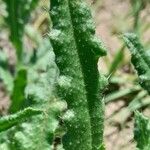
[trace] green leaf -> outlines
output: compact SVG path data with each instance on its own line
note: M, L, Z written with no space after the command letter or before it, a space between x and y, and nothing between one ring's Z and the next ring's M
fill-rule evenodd
M125 42L131 53L132 57L131 59L132 63L137 71L137 72L139 76L141 86L150 93L150 59L149 55L147 55L146 51L145 51L143 46L140 43L138 37L134 34L132 34L128 33L124 35L123 38Z
M28 108L24 109L24 110L12 115L2 117L1 119L0 117L0 132L4 131L22 122L26 119L27 119L32 116L37 115L42 113L42 111L37 109L29 108Z
M27 71L24 67L24 69L20 69L17 73L16 77L14 81L14 86L13 91L11 97L11 106L9 111L12 113L14 113L23 108L25 103L25 90L27 83Z
M37 52L37 59L38 57L36 64L31 66L28 70L28 83L25 92L26 98L29 105L35 108L40 109L44 111L44 115L41 115L33 117L32 119L25 123L23 123L17 128L12 131L12 138L8 137L7 141L9 141L9 145L10 149L19 150L42 150L40 149L47 150L53 150L52 145L55 138L55 131L58 126L59 122L58 117L63 110L66 109L66 105L64 102L60 102L58 98L55 97L55 89L56 79L58 76L58 72L57 67L55 63L55 56L53 52L48 38L44 40L43 39L40 46L39 44L39 48Z
M95 36L95 27L93 23L92 18L89 7L85 3L83 0L51 0L51 10L50 14L52 19L53 25L53 29L50 34L50 36L56 57L56 62L59 68L61 77L58 80L58 86L57 90L60 97L67 102L69 111L71 111L72 116L69 120L65 120L65 124L67 128L67 132L63 138L63 145L66 150L72 150L77 149L98 150L103 141L103 128L104 108L103 95L102 97L103 89L100 87L103 80L99 79L99 74L97 64L99 56L104 56L106 53L106 49L102 43Z
M141 90L129 104L128 107L130 110L130 111L134 111L146 105L147 103L148 105L148 100L150 103L150 98L149 97L147 98L144 97L147 96L147 93L144 89L142 92Z
M112 62L110 67L109 70L109 74L107 75L114 74L115 73L118 67L122 61L124 56L124 52L125 46L121 47L114 57L113 62Z
M107 95L105 99L105 103L108 103L119 99L128 95L138 92L141 88L140 86L135 86L135 87L123 89L113 92Z
M120 124L121 123L124 127L126 121L128 121L128 119L132 114L135 111L142 108L143 107L145 107L150 104L150 98L148 97L144 97L147 96L147 92L143 90L144 91L139 91L139 93L135 96L133 100L131 100L131 101L127 107L120 108L122 109L116 114L116 112L114 112L110 117L109 115L110 124L112 121L113 120L117 118L117 122L118 120Z
M149 150L150 148L150 120L142 114L138 112L136 112L135 115L135 121L134 136L135 141L136 139L137 144L137 148L140 150Z
M58 126L59 123L57 119L56 118L63 107L62 104L57 102L58 101L53 101L53 104L52 102L48 105L43 105L42 109L44 112L44 114L42 115L33 117L32 119L25 123L22 123L16 131L15 129L12 139L9 139L10 143L12 140L13 142L10 147L14 147L18 149L17 150L39 150L43 149L44 150L52 150L52 147L53 141L55 137L55 131ZM52 101L52 99L50 100Z
M25 24L27 23L29 17L31 12L35 7L37 3L40 0L22 0L18 2L18 0L3 0L6 4L7 11L8 15L6 19L6 22L10 30L10 39L16 49L16 52L18 60L20 60L22 56L23 48L23 37Z

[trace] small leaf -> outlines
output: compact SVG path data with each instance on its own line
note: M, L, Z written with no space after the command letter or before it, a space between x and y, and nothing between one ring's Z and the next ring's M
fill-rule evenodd
M42 111L38 109L28 108L24 109L24 110L12 115L2 117L1 119L0 117L0 132L4 131L22 122L26 119L32 116L37 115L42 113Z
M23 108L23 107L25 100L25 88L27 84L27 70L25 69L20 69L18 72L16 77L14 81L14 86L13 91L11 97L11 101L12 101L10 109L11 114L12 113L14 113Z
M150 123L149 119L142 114L138 112L136 112L135 115L135 121L134 136L135 141L136 139L137 144L137 148L140 150L149 150L150 148Z
M132 57L131 59L132 63L137 71L137 72L139 76L141 86L150 93L150 59L149 55L147 55L146 51L145 51L143 46L140 43L138 38L135 34L129 33L125 34L124 34L123 38L125 42L131 53Z

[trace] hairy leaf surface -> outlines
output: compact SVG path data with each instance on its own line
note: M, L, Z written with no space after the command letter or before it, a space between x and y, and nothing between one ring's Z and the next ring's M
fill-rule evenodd
M139 76L141 86L150 93L150 58L143 46L140 43L138 37L134 34L127 33L129 34L125 34L123 38L131 53L132 57L131 59L132 63L134 66Z
M61 77L58 80L58 92L60 97L66 101L68 105L68 109L72 112L71 119L65 120L65 124L67 128L67 132L63 138L63 144L65 149L68 150L83 149L88 150L92 149L94 150L101 149L101 145L103 140L103 116L104 118L103 109L104 111L102 96L102 92L103 88L100 90L100 85L103 80L99 80L99 73L97 67L98 58L106 54L105 49L102 43L95 36L95 28L92 19L90 11L88 7L83 0L51 0L51 12L50 12L53 23L53 29L50 35L56 57L56 62L59 68Z
M37 115L41 113L42 113L42 111L37 109L29 108L28 108L24 109L24 110L12 115L5 116L1 118L0 119L0 132L4 131L18 124L19 123L23 122L26 118L27 119L32 116Z

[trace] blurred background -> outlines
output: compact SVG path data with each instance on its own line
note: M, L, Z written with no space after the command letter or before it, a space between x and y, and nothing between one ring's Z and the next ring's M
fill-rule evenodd
M101 72L108 77L110 83L105 91L105 101L106 105L105 116L105 138L106 150L131 150L135 149L135 144L133 140L133 127L134 123L133 116L133 112L138 109L148 116L150 116L150 111L149 107L150 103L150 98L146 92L138 85L138 79L133 67L130 63L130 54L125 47L121 37L122 33L129 32L134 32L138 35L146 50L150 51L150 0L86 0L91 8L96 27L96 34L105 44L108 50L108 53L106 57L100 59L98 65L100 72ZM45 64L47 60L46 57L48 51L49 43L48 35L52 24L49 15L49 0L40 0L35 6L33 5L32 9L25 12L19 17L21 18L15 29L15 17L19 16L13 16L11 21L7 8L6 10L6 3L1 0L0 3L0 114L5 116L10 105L10 95L9 93L12 89L13 76L17 64L20 57L19 53L15 54L15 49L23 49L23 60L24 64L37 64L39 73L41 70L39 68ZM43 59L35 62L36 54L38 51L38 57ZM20 11L21 7L19 7ZM15 39L11 37L15 37Z

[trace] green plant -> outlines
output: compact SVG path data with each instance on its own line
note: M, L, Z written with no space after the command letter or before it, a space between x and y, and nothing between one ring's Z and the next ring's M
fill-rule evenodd
M24 29L25 25L27 22L31 12L34 9L38 2L38 0L22 0L18 2L17 0L4 0L4 1L6 4L8 16L4 19L6 19L7 26L8 24L10 31L10 39L16 50L16 54L19 62L20 60L21 62L23 50L23 41Z
M10 30L10 40L13 44L15 48L18 61L14 69L13 75L9 68L8 60L4 53L0 51L0 77L11 100L11 104L7 115L0 118L0 149L9 150L42 150L77 150L105 150L103 138L104 122L104 100L103 96L108 82L106 78L98 70L98 59L106 54L106 49L101 41L98 40L95 35L95 28L92 19L91 13L88 7L83 0L50 0L50 15L53 26L49 34L50 39L43 39L41 35L30 26L26 24L31 12L36 5L38 1L31 0L18 2L15 0L5 0L8 14L6 22ZM134 111L150 103L149 97L147 97L147 92L143 91L137 83L134 87L130 88L113 90L109 89L108 95L106 96L105 103L111 102L123 98L129 99L133 98L128 107L119 112L123 124ZM137 38L134 34L125 34L124 39L126 44L130 49L132 56L132 62L138 72L140 79L140 84L149 92L150 85L149 80L150 71L149 70L150 60ZM149 149L149 121L143 115L136 112L135 123L135 139L137 142L137 148L144 150ZM108 74L111 84L120 85L125 84L127 80L113 76L124 57L124 51L125 47L123 44L110 65ZM22 60L23 49L23 36L26 31L26 38L30 38L35 49L25 53L24 57ZM134 28L137 33L140 12L143 7L138 5L138 9L135 15L135 23ZM143 135L140 138L139 134Z
M63 145L66 150L83 149L94 150L98 149L102 149L103 137L103 127L104 107L102 95L103 88L102 85L105 79L100 77L97 67L98 57L105 55L105 48L101 42L94 36L95 32L94 26L91 19L91 15L89 9L85 3L80 0L74 0L70 1L66 0L58 1L60 0L51 0L51 16L53 24L53 29L50 35L51 40L53 45L56 56L56 62L59 68L60 72L60 76L58 80L58 86L57 90L61 99L66 100L71 114L71 119L65 120L65 124L67 128L67 132L63 138Z
M28 53L22 58L28 61L21 60L23 49L23 40L22 40L27 21L29 17L31 11L35 5L39 1L22 1L19 3L15 1L5 1L7 5L8 17L9 19L5 22L7 23L11 33L11 41L14 45L16 49L16 54L18 58L18 62L14 69L15 71L13 75L10 71L8 61L4 56L5 55L0 55L2 59L1 60L0 76L11 99L11 105L9 111L10 115L4 116L0 119L1 124L1 128L3 131L0 135L0 149L9 150L20 150L35 149L39 150L44 149L44 150L53 148L53 143L54 133L58 125L58 117L61 111L65 109L65 104L59 101L55 96L54 90L55 88L55 79L58 74L56 65L54 61L55 57L50 43L48 39L43 40L40 35L36 32L35 42L38 42L37 47L33 53ZM39 114L39 110L44 113L41 115L35 115ZM21 23L18 21L22 21Z
M11 93L12 103L10 110L13 116L15 123L11 122L9 124L9 120L2 117L1 119L5 121L8 125L12 123L14 127L0 134L0 148L2 147L5 150L3 146L7 147L7 150L20 150L35 149L39 150L44 149L44 150L53 148L53 144L54 134L59 122L58 116L59 116L61 111L65 110L65 103L59 101L55 96L55 91L54 93L56 78L58 75L56 65L54 61L55 57L53 51L49 49L51 47L50 43L48 39L42 41L42 45L39 47L39 51L37 53L37 57L36 64L32 64L32 67L27 65L25 69L20 69L14 81L14 87ZM24 110L22 110L25 106L27 110L31 108L34 110L42 110L44 115L38 115L30 118L31 114L26 113L27 116L24 117L21 115L18 116L18 111L21 110L24 114ZM17 119L22 118L23 120ZM44 42L44 47L42 46ZM17 90L17 92L13 93ZM25 71L28 70L28 72ZM20 104L18 102L19 100Z
M0 132L4 131L8 129L9 129L17 124L18 124L24 121L25 119L30 117L31 116L37 115L43 112L41 110L37 110L32 108L26 108L28 109L24 109L24 110L13 115L7 116L4 117L0 119Z
M149 54L148 56L149 51L144 50L144 48L141 44L138 38L135 34L128 33L123 36L123 38L126 44L130 51L132 56L131 61L135 68L138 74L141 86L149 93L150 93L150 61ZM134 137L137 143L137 148L140 150L148 150L150 147L150 134L149 136L150 128L150 123L149 119L144 116L138 112L136 112L135 115L135 124ZM144 103L144 98L143 101ZM131 109L131 104L130 107ZM137 102L136 103L137 105Z
M0 55L4 59L0 59L1 66L0 71L1 78L4 84L11 99L11 105L8 112L12 115L3 116L0 120L1 126L1 130L4 130L0 134L0 149L9 150L20 150L35 149L39 150L44 149L44 150L52 148L54 132L58 124L58 118L59 112L63 110L65 106L56 99L53 93L55 81L55 76L57 76L57 69L54 60L54 55L49 40L43 40L38 32L36 37L40 37L38 40L38 47L34 53L27 53L22 59L23 49L23 38L25 27L32 9L35 7L38 1L23 1L19 2L15 0L12 1L6 0L7 8L8 16L6 22L10 30L10 39L14 46L16 51L16 54L18 58L18 62L14 69L15 71L13 76L10 72L8 61L4 56L5 55ZM39 114L39 110L44 113L41 115L35 115ZM28 59L25 63L23 59Z
M137 73L138 73L141 86L150 93L150 59L148 54L149 52L143 49L145 48L140 44L138 37L134 34L128 33L129 34L125 34L124 37L123 37L126 44L130 50L132 57L131 59L132 63L137 71Z

